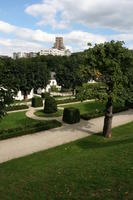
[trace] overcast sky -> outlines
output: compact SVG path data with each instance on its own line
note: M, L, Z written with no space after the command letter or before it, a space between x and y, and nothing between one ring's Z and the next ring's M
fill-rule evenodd
M22 51L27 51L25 52L34 51L38 51L43 48L47 48L52 47L56 36L64 36L64 41L66 46L74 51L81 51L87 48L87 43L102 43L106 41L115 40L120 40L125 41L125 45L130 48L133 48L133 0L0 0L0 54L8 55L12 55L13 52Z

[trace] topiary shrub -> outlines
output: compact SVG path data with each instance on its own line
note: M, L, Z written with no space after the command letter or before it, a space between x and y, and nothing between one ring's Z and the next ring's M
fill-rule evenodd
M65 123L72 124L80 122L80 113L79 109L70 107L71 108L65 108L63 114L63 120Z
M50 114L48 113L53 113L57 112L57 104L54 98L50 96L48 96L45 100L44 113Z
M32 107L42 107L43 106L43 102L42 98L38 97L33 97L32 100Z
M46 92L44 93L42 93L41 96L44 100L45 99L50 96L50 93Z

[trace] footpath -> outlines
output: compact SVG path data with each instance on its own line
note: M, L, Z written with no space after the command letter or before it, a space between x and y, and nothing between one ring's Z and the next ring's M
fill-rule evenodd
M28 135L0 141L0 163L2 163L12 159L17 158L31 154L37 152L51 148L67 143L83 138L84 138L93 134L101 132L103 127L104 117L101 117L87 121L81 120L80 123L72 125L68 125L63 123L63 126L59 128L53 129L46 131L39 132L34 134ZM113 127L119 126L133 121L133 110L129 110L127 111L115 114L113 120ZM27 112L27 116L33 118L34 118L41 120L45 118L39 118L34 115L34 111L30 108Z

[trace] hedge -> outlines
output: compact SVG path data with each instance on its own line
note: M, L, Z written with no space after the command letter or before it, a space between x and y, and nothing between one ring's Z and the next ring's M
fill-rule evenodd
M7 113L9 111L21 110L30 108L26 105L14 105L12 106L8 106L6 109Z
M41 96L44 100L45 99L50 96L50 93L46 92L44 93L42 93Z
M68 98L70 99L57 100L56 101L57 104L62 104L69 103L78 102L78 100L74 98L75 99L71 98Z
M80 122L80 113L79 109L70 107L71 108L65 108L63 114L63 120L65 123L72 124Z
M0 140L2 140L6 139L20 136L30 134L36 133L37 132L46 130L54 128L59 127L62 125L61 123L55 120L49 120L51 121L38 122L40 123L30 126L24 127L14 128L12 129L0 130Z
M42 98L38 97L33 97L32 100L32 107L42 107L43 106L43 102Z
M96 111L94 112L90 112L83 114L80 115L81 118L85 120L89 120L95 118L100 117L105 115L105 111ZM113 113L117 113L128 110L128 107L126 106L122 107L114 107L114 109Z
M48 114L57 112L57 106L56 102L54 98L49 96L49 98L48 96L45 100L44 110L45 111L43 112Z

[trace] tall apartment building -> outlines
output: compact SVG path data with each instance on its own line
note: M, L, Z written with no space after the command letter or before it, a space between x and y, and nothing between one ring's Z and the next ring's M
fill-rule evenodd
M52 48L60 50L65 50L64 41L63 42L63 37L56 37L56 42L55 40L54 47Z

